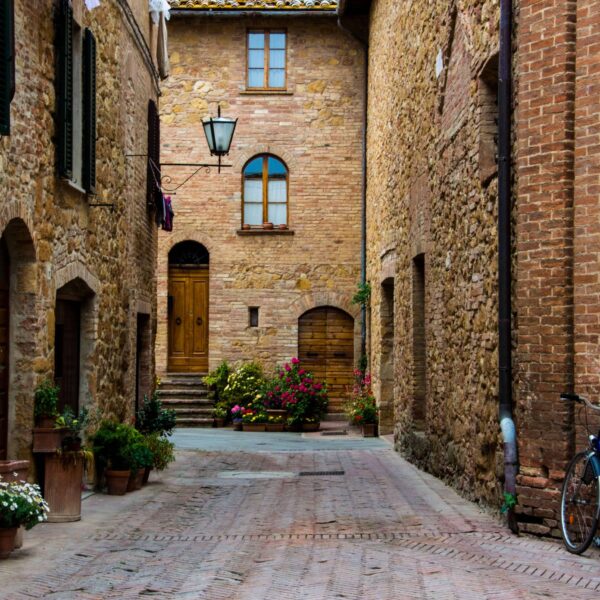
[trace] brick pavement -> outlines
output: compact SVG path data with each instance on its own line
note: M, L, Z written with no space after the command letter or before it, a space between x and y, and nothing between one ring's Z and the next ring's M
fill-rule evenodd
M55 600L155 598L200 600L393 599L449 598L474 599L596 598L600 587L599 551L592 550L582 557L572 557L557 542L510 535L502 525L464 500L439 481L413 468L390 449L362 449L358 441L356 449L267 453L178 452L178 462L158 480L141 491L121 498L96 495L84 501L84 521L73 524L45 524L27 533L24 549L0 564L0 598L11 600L46 598ZM341 472L345 474L297 476L301 472Z

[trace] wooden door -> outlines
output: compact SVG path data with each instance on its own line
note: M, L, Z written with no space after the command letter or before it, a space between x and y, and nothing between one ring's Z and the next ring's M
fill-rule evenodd
M76 415L79 411L80 353L80 338L81 304L77 301L57 299L56 306L55 353L55 383L60 388L59 399L59 412L67 406L71 408Z
M8 434L8 412L9 404L8 400L9 382L9 297L10 266L8 252L4 240L0 240L0 460L7 460Z
M353 383L354 351L354 321L352 317L341 310L330 307L321 307L307 312L299 320L299 358L306 369L314 374L315 378L326 381L329 393L329 413L339 413L343 412L347 394Z
M171 267L169 271L169 346L168 371L175 372L203 373L208 371L208 330L209 274L207 269L197 268Z

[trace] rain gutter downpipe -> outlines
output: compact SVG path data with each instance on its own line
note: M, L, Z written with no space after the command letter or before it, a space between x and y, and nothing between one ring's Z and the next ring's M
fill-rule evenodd
M516 498L516 482L518 467L518 458L516 428L513 417L511 352L512 336L511 311L511 210L511 90L512 56L512 0L500 0L499 78L498 83L498 227L498 267L499 365L499 417L504 449L504 488L506 493ZM508 525L513 533L519 533L514 507L508 508Z
M369 57L368 52L369 47L368 36L366 40L344 24L344 17L346 5L346 0L341 0L338 10L338 18L337 22L340 29L360 43L364 50L364 59L365 63L364 76L364 89L363 96L364 100L363 117L362 146L362 172L361 195L361 247L360 251L361 259L361 285L364 286L367 281L367 262L366 255L367 233L367 142L368 107L368 79L369 75L368 64ZM366 303L361 306L361 347L360 351L361 361L366 357L367 318Z

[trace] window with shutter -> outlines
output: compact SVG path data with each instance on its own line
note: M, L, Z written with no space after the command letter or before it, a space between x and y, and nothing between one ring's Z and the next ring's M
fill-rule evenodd
M73 13L69 0L60 0L57 18L57 41L58 66L56 87L57 99L58 164L59 175L69 179L73 179Z
M148 158L147 181L147 202L149 207L154 207L160 199L160 180L161 176L160 171L160 119L158 110L154 101L150 100L148 106Z
M10 105L15 93L15 61L14 28L14 4L13 0L0 0L0 135L10 135Z
M96 183L96 41L91 31L86 28L84 37L83 50L83 106L82 175L83 187L89 193L95 193Z

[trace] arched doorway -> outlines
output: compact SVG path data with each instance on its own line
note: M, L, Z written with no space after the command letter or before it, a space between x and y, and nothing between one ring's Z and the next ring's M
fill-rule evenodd
M348 389L352 386L353 380L354 354L354 319L342 310L328 306L313 309L303 314L299 320L299 358L303 366L309 371L313 373L316 379L327 381L329 395L329 413L343 413Z
M169 254L168 317L168 371L175 373L203 373L208 371L209 266L209 253L203 245L192 241L184 241L173 247Z
M8 452L8 430L9 408L9 338L10 292L10 261L6 242L3 236L0 240L0 460L6 460Z

